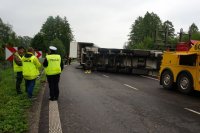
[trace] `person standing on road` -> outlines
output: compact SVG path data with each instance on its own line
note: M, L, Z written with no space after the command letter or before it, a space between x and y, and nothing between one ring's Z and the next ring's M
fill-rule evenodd
M71 64L71 58L69 56L69 60L68 61L70 66Z
M16 88L17 94L21 94L22 93L21 88L22 78L23 80L22 69L23 69L22 66L22 57L24 54L25 49L24 48L23 46L19 46L17 52L16 52L12 55L14 56L13 63L13 67L14 71L16 74Z
M23 67L23 76L25 80L25 85L28 95L29 98L31 99L33 95L33 90L35 85L35 81L37 77L39 74L39 69L41 66L41 64L38 59L34 54L34 49L31 47L29 47L26 54L22 57Z
M47 78L49 86L50 92L50 96L49 100L54 101L54 100L58 100L59 96L59 83L61 71L63 70L63 63L60 55L56 53L57 49L56 47L52 46L49 47L50 51L50 54L46 56L45 61L44 59L43 66L45 67L45 71Z

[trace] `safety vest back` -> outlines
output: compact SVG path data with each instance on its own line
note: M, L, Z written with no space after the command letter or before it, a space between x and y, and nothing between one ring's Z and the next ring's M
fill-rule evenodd
M13 66L14 72L22 72L23 69L22 66L17 65L15 61L14 60L13 58ZM19 59L22 60L21 56L17 53L15 53L15 56L18 56Z
M52 55L47 55L46 58L48 62L48 65L45 69L46 75L53 75L60 74L61 73L61 69L60 65L61 63L61 59L60 55L54 54L50 54Z
M30 58L23 57L22 59L23 63L23 75L25 79L30 80L37 78L38 74L39 76L39 71L35 64L34 63L34 58L37 58L35 56L31 56Z

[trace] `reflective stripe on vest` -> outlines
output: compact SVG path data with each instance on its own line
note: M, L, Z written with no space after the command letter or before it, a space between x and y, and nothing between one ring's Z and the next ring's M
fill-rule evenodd
M22 58L23 66L23 74L24 78L30 80L34 79L39 75L39 71L36 67L33 61L35 60L33 59L37 57L34 56L32 56L29 58L24 57Z
M15 61L14 60L13 58L13 62L14 72L22 72L23 69L22 66L17 65ZM15 56L18 56L19 59L22 60L21 56L17 53L15 53Z
M45 69L46 75L55 75L61 73L61 66L60 68L61 59L60 55L53 54L51 55L47 55L46 58L48 62L48 65Z

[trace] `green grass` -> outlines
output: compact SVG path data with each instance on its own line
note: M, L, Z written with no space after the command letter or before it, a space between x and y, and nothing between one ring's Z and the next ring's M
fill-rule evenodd
M23 94L22 95L18 95L16 94L15 83L15 76L13 72L12 68L8 68L1 71L0 72L0 77L1 75L0 82L0 133L24 133L28 131L28 112L27 110L31 107L32 103L32 101L27 98L27 94L25 93L24 80L21 86ZM42 77L38 80L36 80L36 84L34 90L34 95L37 95L42 85L42 82L45 81L45 77L43 74Z

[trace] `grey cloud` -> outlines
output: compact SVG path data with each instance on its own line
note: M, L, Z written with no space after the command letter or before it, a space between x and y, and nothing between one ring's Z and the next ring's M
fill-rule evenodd
M19 35L25 36L26 35L30 36L34 36L40 29L42 25L46 20L49 15L54 16L59 15L62 17L66 16L70 24L77 41L90 41L95 43L103 47L122 48L124 43L126 42L128 38L127 35L129 34L131 26L137 17L142 16L148 11L156 13L163 21L167 20L171 20L177 30L181 27L187 30L187 29L193 22L200 26L198 23L200 19L198 15L200 2L196 0L185 1L181 0L153 0L155 1L149 0L0 0L0 16L4 22L7 22L13 26L14 31Z

